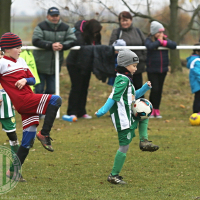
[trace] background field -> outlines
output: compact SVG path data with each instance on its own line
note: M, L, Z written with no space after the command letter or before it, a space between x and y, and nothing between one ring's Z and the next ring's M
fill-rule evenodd
M98 119L94 116L94 112L104 104L112 88L106 84L99 81L92 74L89 90L87 109L89 114L93 115L93 119L89 120L79 119L77 123L71 123L56 119L50 136L55 140L51 143L56 150L52 153L45 150L37 139L26 161L23 166L23 175L27 182L18 184L13 190L6 194L0 196L0 199L56 199L77 200L82 199L91 200L124 199L139 200L147 199L151 200L172 199L179 200L190 199L200 199L200 185L199 181L200 169L200 151L199 140L200 142L199 127L190 127L188 119L192 112L193 95L191 95L188 78L188 70L183 67L183 73L171 74L169 73L165 82L162 101L160 110L163 117L162 119L150 119L149 126L149 138L154 143L160 146L159 150L153 153L147 152L141 152L138 145L139 143L138 131L136 129L136 135L131 144L128 152L126 161L121 173L128 185L111 185L106 180L111 170L115 154L118 148L118 143L117 136L108 114ZM70 87L70 82L66 67L63 66L61 76L61 95L63 100L63 104L61 108L61 117L66 111L68 98ZM17 113L17 132L20 140L22 136L21 120ZM9 147L9 144L6 135L2 130L0 144ZM143 81L147 80L145 72ZM43 121L42 120L38 130L40 129ZM146 96L148 99L149 92Z

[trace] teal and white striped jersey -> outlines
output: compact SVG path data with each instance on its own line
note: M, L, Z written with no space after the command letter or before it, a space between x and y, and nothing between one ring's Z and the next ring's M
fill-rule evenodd
M132 95L135 95L135 89L128 77L122 74L117 73L117 78L116 76L115 81L113 87L112 92L109 97L110 98L116 101L115 102L114 104L109 111L110 111L112 121L117 131L120 131L125 129L132 128L133 122L135 121L132 117L131 113Z
M12 106L12 103L8 95L5 91L4 89L0 89L0 100L3 100L1 105L0 108L0 118L9 118L15 116L15 114L14 110Z

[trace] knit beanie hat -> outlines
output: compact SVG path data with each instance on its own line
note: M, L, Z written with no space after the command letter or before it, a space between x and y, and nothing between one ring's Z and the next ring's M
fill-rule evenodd
M122 39L119 39L115 41L112 45L113 46L126 46L126 42Z
M161 31L165 31L165 29L162 24L156 21L152 21L150 27L150 31L151 35L153 35Z
M0 41L0 45L1 49L9 49L14 48L20 46L22 46L22 42L19 36L17 36L17 35L10 32L6 32L8 33L3 34Z
M129 49L120 49L117 57L117 62L118 66L126 67L130 65L135 63L139 63L139 59L137 55Z

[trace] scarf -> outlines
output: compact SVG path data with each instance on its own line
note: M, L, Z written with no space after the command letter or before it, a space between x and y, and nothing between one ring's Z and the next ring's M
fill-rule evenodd
M124 75L128 77L133 84L133 79L132 81L133 77L133 76L130 72L126 67L118 66L117 66L115 70L119 73Z

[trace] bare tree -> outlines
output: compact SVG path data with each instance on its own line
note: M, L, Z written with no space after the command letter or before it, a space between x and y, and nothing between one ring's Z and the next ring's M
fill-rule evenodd
M0 0L0 36L6 32L10 32L10 17L11 19L10 14L11 4L11 0Z
M149 22L154 21L158 21L163 24L164 27L168 30L169 34L169 38L174 41L178 43L179 45L181 40L190 30L194 30L193 26L194 22L196 16L200 15L200 6L195 0L191 0L193 8L193 10L192 11L184 9L184 8L179 5L180 1L176 0L170 0L169 9L170 7L170 20L168 24L158 20L154 17L151 14L151 5L152 1L151 0L147 0L147 8L148 14L137 12L134 7L134 10L133 7L137 5L136 4L134 5L132 4L128 1L124 0L120 0L123 6L125 6L129 11L129 12L133 14L133 17L137 17L144 18L149 20ZM174 51L175 50L170 50L171 65L172 73L176 71L181 71L182 69L180 58L180 55L178 50ZM185 12L190 12L192 13L191 18L188 24L185 24L185 28L180 32L178 32L178 15L180 11L181 10ZM107 6L108 5L101 0L90 0L99 4L103 7L110 11L113 15L117 16L115 11ZM182 5L185 1L181 1Z
M179 45L184 36L191 30L195 30L194 26L194 22L199 23L199 20L195 20L200 16L200 9L199 0L190 0L190 2L183 0L170 0L169 4L170 14L170 18L168 23L157 19L159 17L153 15L153 6L154 0L148 0L144 1L140 0L135 1L121 0L110 1L108 0L53 0L49 1L45 0L35 0L39 4L47 9L50 2L54 2L61 9L65 10L66 14L68 17L68 22L74 22L78 19L86 19L90 17L98 19L101 23L117 23L117 19L119 11L128 10L132 14L134 18L142 18L147 20L150 22L155 20L160 22L165 27L169 34L169 38L174 41ZM179 51L177 50L170 50L171 66L171 71L173 72L182 70ZM178 28L179 26L178 18L180 12L190 13L190 20L180 32ZM191 10L184 9L184 5L192 8ZM161 0L160 3L165 4ZM158 4L158 1L155 2Z

